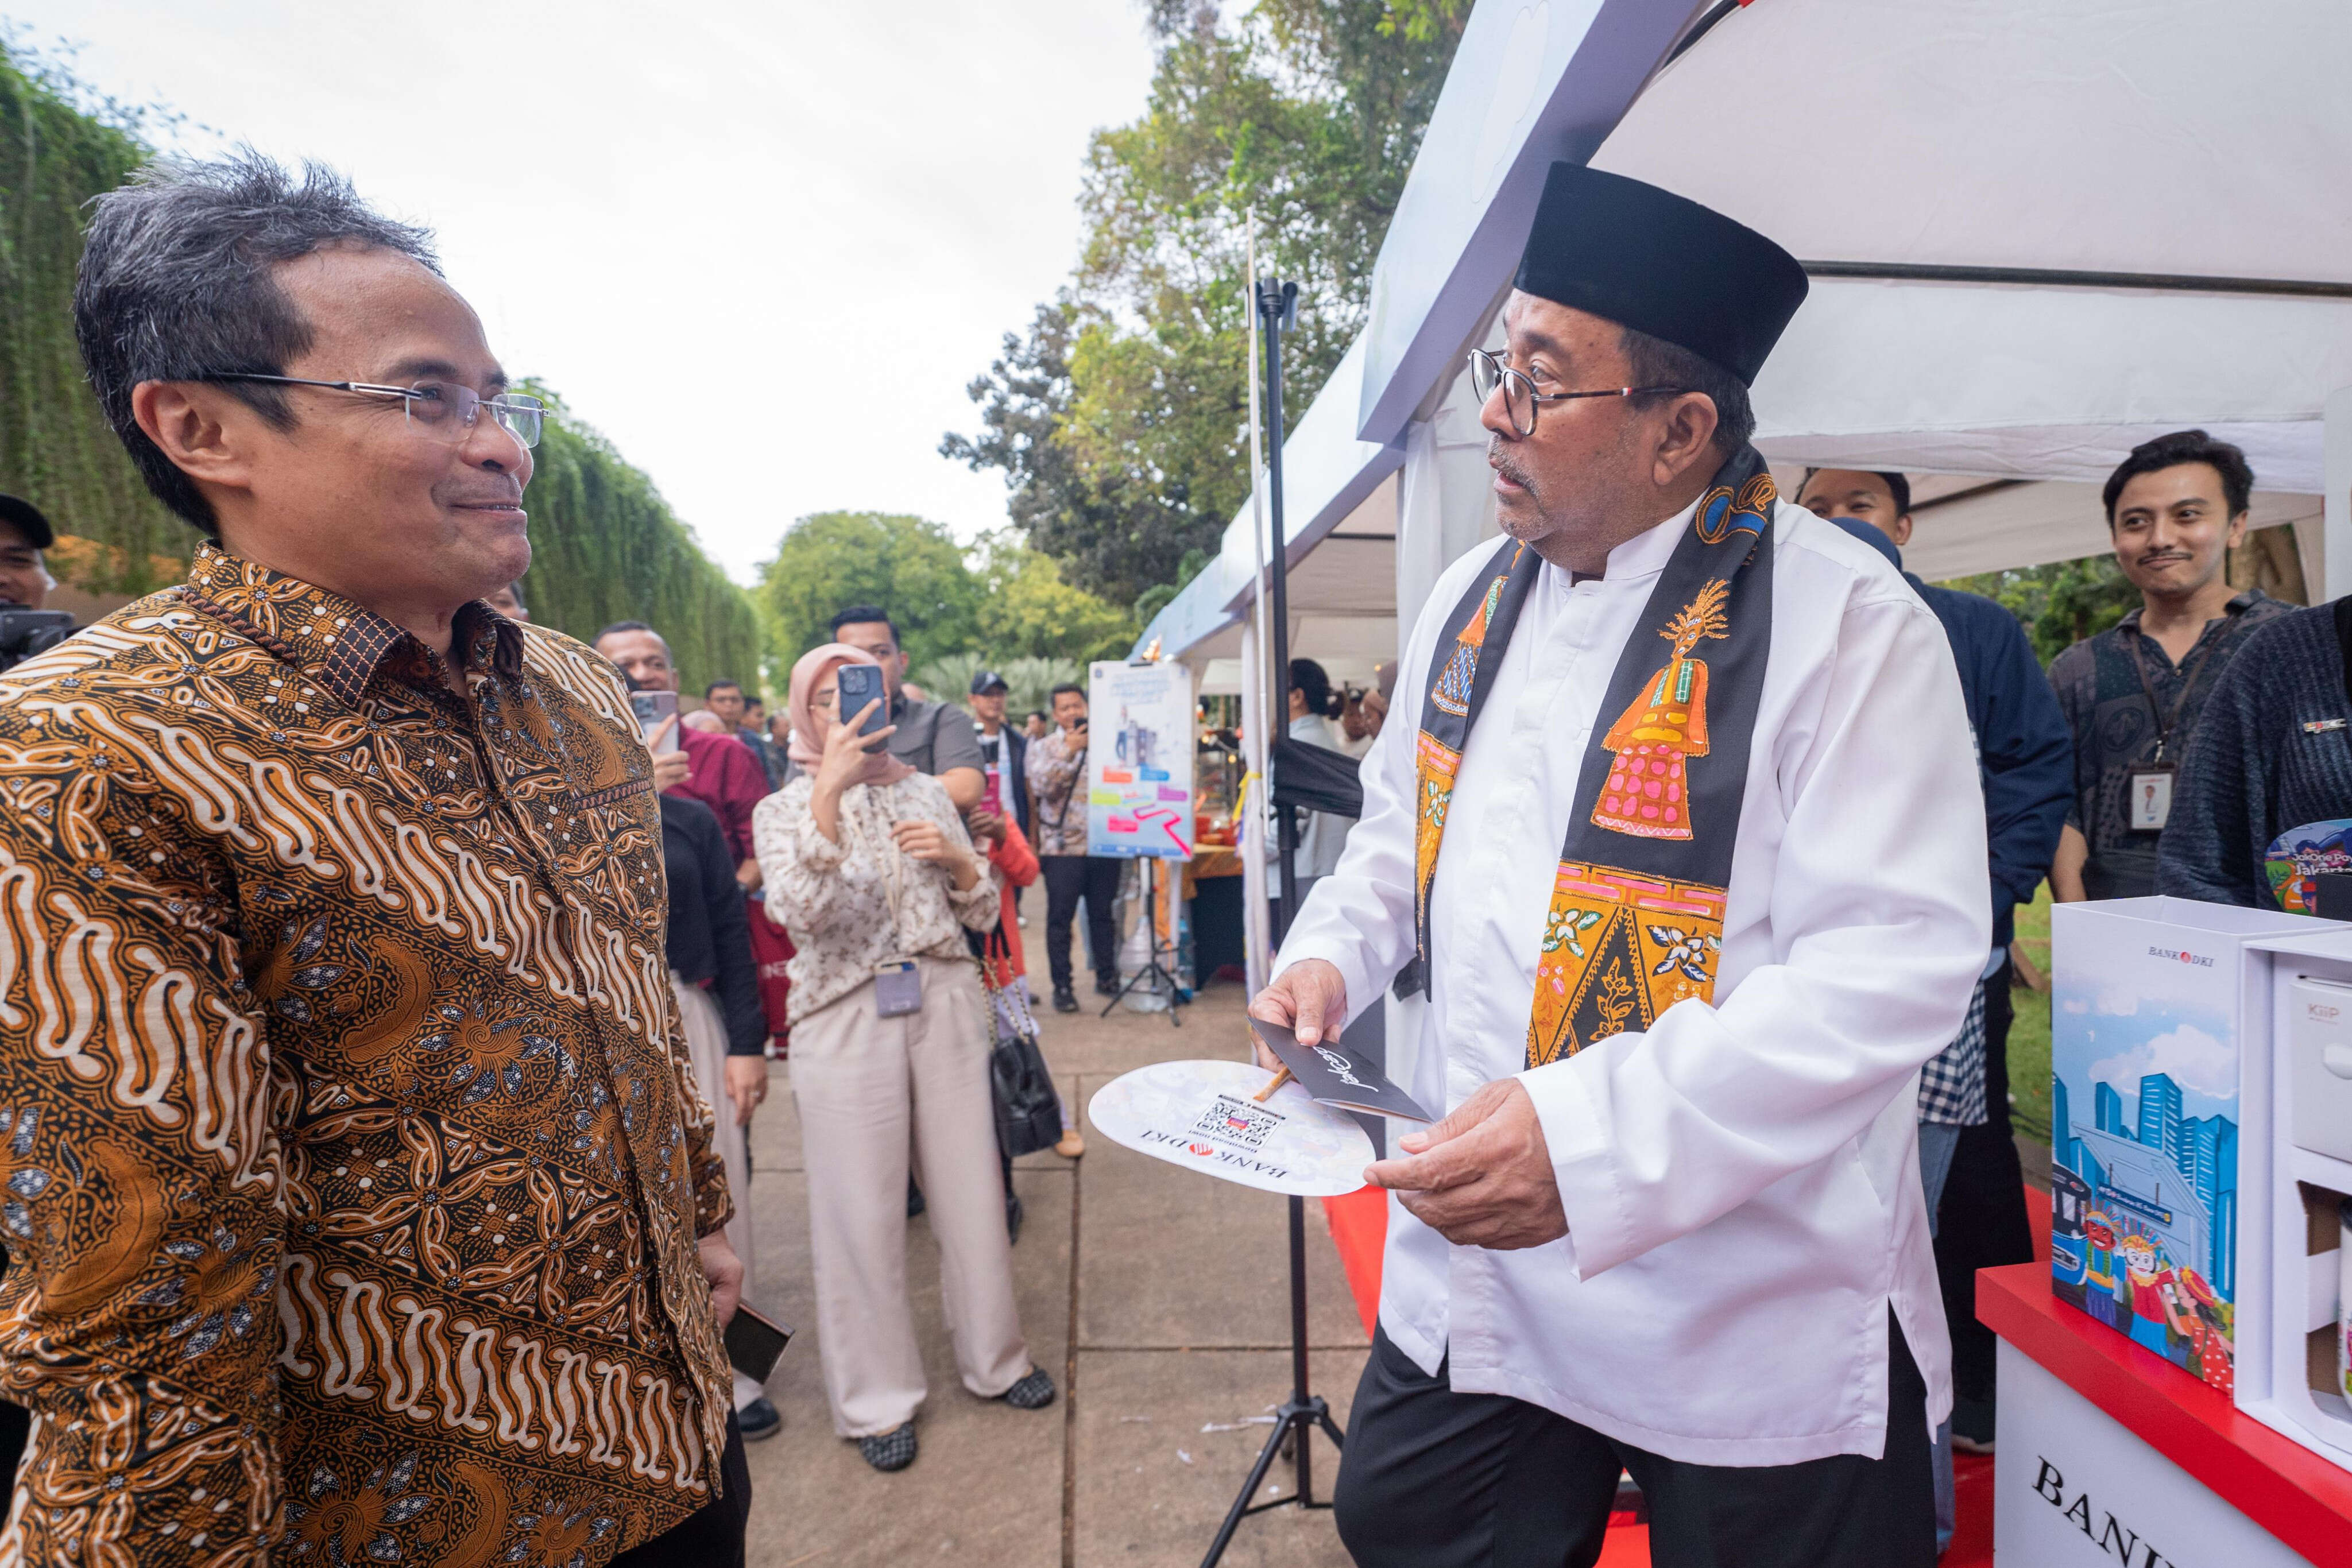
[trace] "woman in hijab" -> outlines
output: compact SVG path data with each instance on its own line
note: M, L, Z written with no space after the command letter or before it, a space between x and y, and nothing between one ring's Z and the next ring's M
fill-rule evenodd
M755 810L754 834L770 919L786 926L797 949L791 962L792 1082L803 1136L822 1364L835 1428L877 1469L901 1470L916 1458L915 1415L927 1392L905 1281L906 1197L910 1147L920 1169L940 1259L945 1309L961 1380L972 1395L1036 1410L1055 1397L1051 1376L1032 1363L1016 1314L989 1074L987 1005L962 932L993 927L999 894L942 784L887 755L887 728L860 736L857 728L877 704L844 716L837 710L839 668L875 660L847 644L826 643L802 656L791 674L792 757L801 772Z

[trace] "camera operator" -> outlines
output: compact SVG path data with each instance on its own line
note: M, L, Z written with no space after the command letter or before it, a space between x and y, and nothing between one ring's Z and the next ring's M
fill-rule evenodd
M54 543L54 530L46 517L30 503L14 496L0 495L0 670L5 670L62 642L79 629L68 612L43 610L47 592L54 584L40 553Z

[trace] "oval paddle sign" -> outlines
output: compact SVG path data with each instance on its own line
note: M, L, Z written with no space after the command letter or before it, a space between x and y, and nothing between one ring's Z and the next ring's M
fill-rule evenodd
M1341 1196L1365 1186L1361 1172L1375 1158L1370 1138L1349 1116L1319 1104L1292 1082L1261 1104L1254 1099L1272 1076L1252 1063L1196 1060L1161 1062L1125 1074L1098 1090L1088 1106L1096 1128L1117 1143L1179 1166L1263 1190L1304 1196Z

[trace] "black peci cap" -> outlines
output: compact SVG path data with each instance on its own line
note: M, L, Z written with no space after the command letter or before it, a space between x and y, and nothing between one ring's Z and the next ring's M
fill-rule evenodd
M1809 290L1801 264L1774 242L1706 207L1643 182L1567 162L1552 164L1515 282L1519 289L1679 345L1751 383Z
M982 695L992 690L1003 690L1009 692L1009 684L1003 675L995 671L983 669L974 674L970 685L970 695Z
M26 535L28 542L36 549L48 549L54 544L54 530L46 517L30 503L14 496L0 494L0 521L13 524Z

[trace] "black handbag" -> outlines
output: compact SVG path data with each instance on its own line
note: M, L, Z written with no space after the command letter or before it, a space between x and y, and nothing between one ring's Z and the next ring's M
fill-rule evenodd
M988 961L979 960L983 988L988 998L992 1030L990 1072L1000 1149L1013 1158L1055 1145L1063 1134L1059 1098L1039 1045L1039 1031L1019 984L1000 988ZM993 955L1003 939L1000 934L992 934L989 946Z

